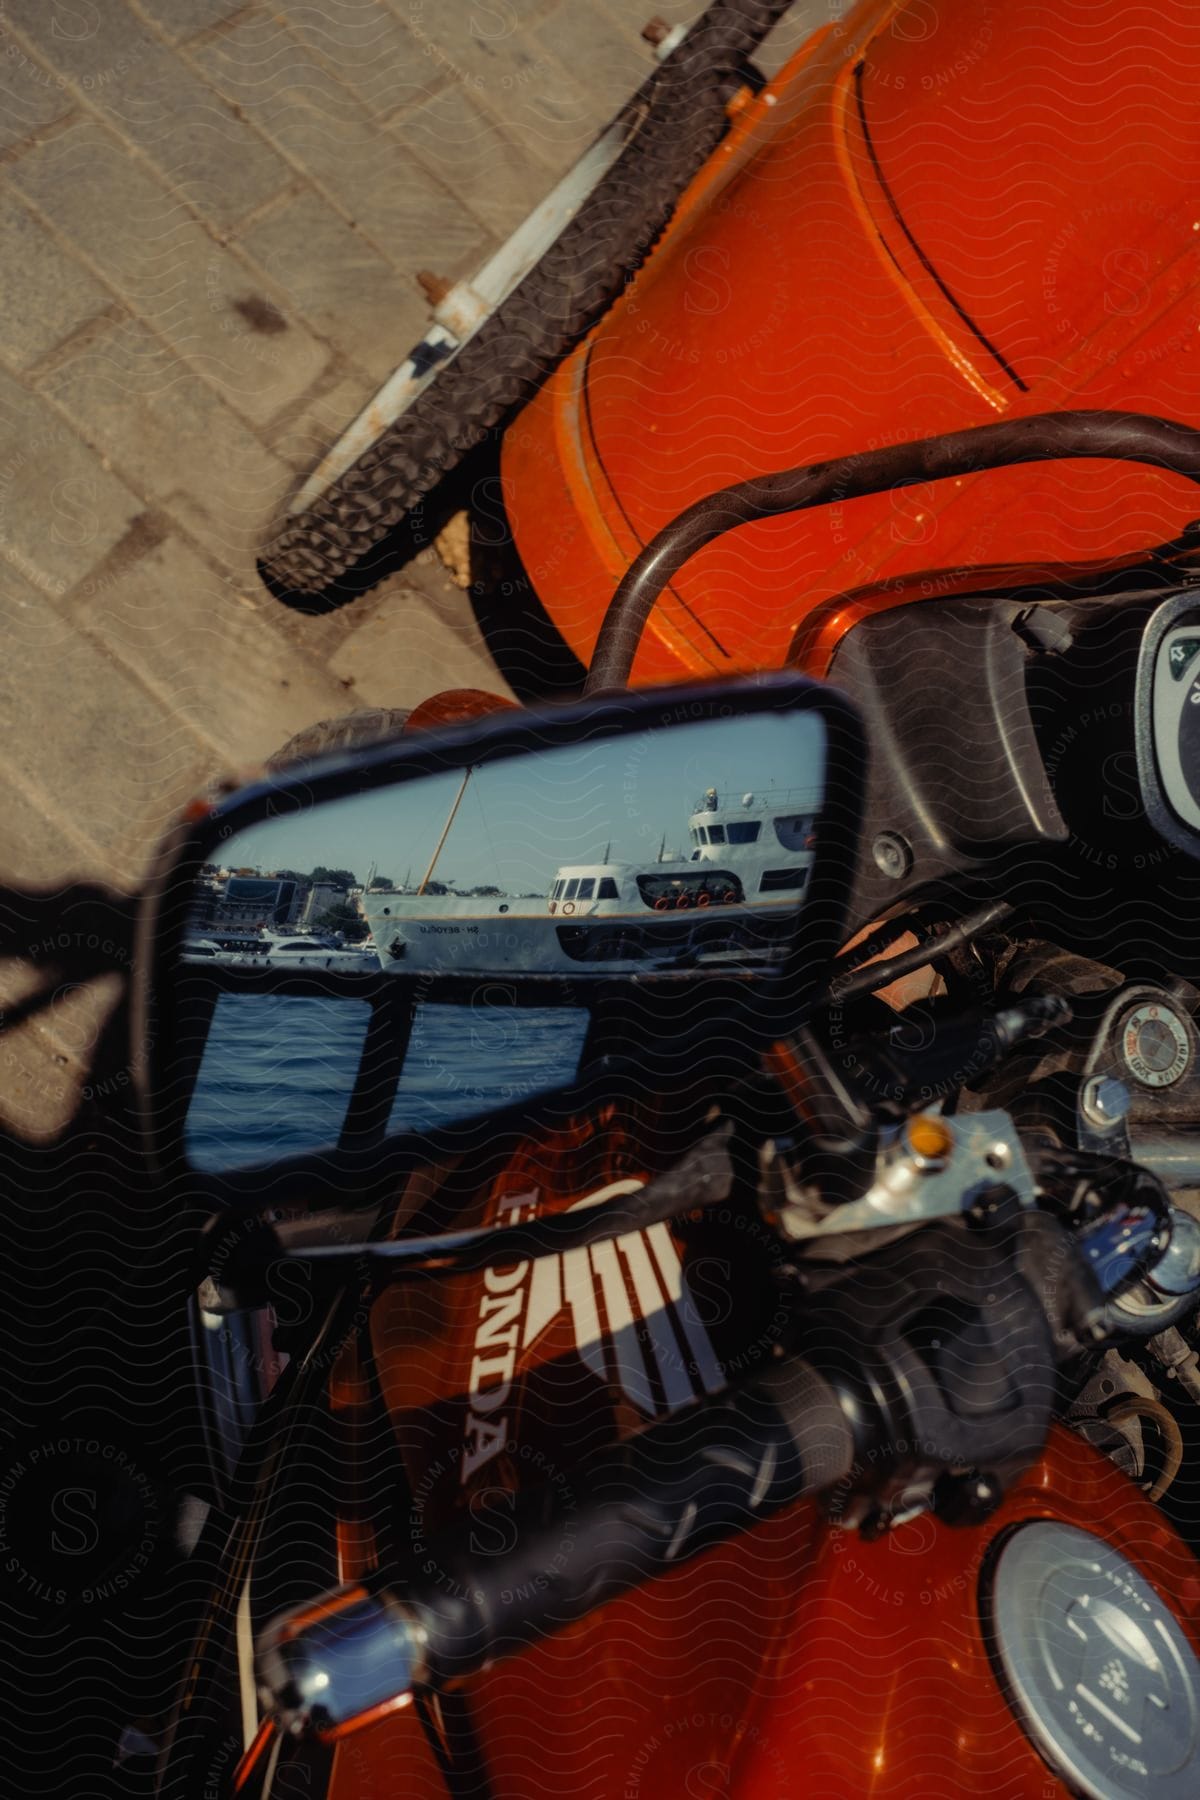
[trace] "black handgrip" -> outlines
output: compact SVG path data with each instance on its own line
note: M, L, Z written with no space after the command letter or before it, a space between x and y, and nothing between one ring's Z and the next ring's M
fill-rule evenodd
M474 1521L432 1538L420 1548L418 1580L401 1588L379 1584L342 1590L276 1619L259 1645L259 1677L263 1705L283 1728L340 1734L422 1687L442 1688L519 1649L554 1633L609 1601L721 1543L806 1495L818 1493L844 1478L855 1464L854 1405L809 1365L793 1358L726 1399L692 1407L630 1438L608 1464L588 1467L586 1494L555 1485L517 1497L511 1515L497 1514L504 1540L494 1555L472 1537Z
M611 1600L738 1534L802 1497L828 1487L849 1473L855 1459L852 1433L834 1389L808 1365L792 1360L733 1397L688 1410L643 1431L624 1445L620 1458L589 1472L587 1495L530 1494L515 1503L505 1554L489 1557L460 1532L429 1549L438 1570L436 1585L395 1596L423 1633L422 1660L426 1679L437 1686L462 1678L497 1658L556 1632Z

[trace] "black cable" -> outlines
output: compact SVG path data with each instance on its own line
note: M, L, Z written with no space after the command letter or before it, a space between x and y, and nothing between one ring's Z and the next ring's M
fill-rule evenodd
M986 930L1005 921L1014 910L1008 902L998 901L965 916L946 931L890 958L870 963L841 976L835 975L828 984L827 999L840 1003L863 994L875 992L894 981L927 965L942 960Z

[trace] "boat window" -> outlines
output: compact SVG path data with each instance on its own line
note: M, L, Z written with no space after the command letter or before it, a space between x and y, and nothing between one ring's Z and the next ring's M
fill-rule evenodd
M595 885L594 878L586 878L579 881L577 898L581 900L592 899Z
M564 880L560 879L555 882L552 893L551 898L555 900L561 898L563 889L565 885Z
M576 896L579 884L577 877L568 881L565 891L564 898L568 900L573 900Z
M788 851L802 851L808 846L807 842L812 830L812 819L804 814L785 817L777 817L774 821L775 832L780 845Z
M720 869L715 870L707 863L684 875L639 875L636 882L644 904L657 911L684 910L692 906L709 906L738 903L743 899L741 885L736 876Z
M797 890L803 887L808 875L807 868L792 868L768 870L763 873L759 886L759 892L765 892L787 890Z
M726 840L725 828L720 825L714 825L709 828L708 835L708 841L713 844L724 843Z
M597 899L619 899L619 892L616 881L613 877L604 877L600 879L597 891Z
M730 844L747 844L756 842L759 836L761 828L761 821L731 821L727 827L727 839Z
M698 844L703 841L703 831L699 828L692 828L691 834L693 843Z

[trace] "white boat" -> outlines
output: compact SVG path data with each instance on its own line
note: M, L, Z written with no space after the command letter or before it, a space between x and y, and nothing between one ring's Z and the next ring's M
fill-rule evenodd
M378 953L372 944L348 946L312 933L286 933L267 930L251 933L244 930L223 931L215 926L211 936L184 941L182 961L199 963L217 961L225 966L259 968L332 969L345 972L379 973L380 964Z
M690 853L646 865L624 860L560 866L545 896L431 894L424 882L421 889L374 889L360 898L383 968L400 973L482 973L507 971L564 975L629 973L717 964L757 964L783 956L814 858L814 816L818 803L810 789L788 788L722 800L711 788L689 818Z

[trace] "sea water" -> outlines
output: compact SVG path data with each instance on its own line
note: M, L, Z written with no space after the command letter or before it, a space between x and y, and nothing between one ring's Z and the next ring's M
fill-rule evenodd
M369 1003L349 998L223 994L215 1008L187 1118L184 1137L189 1162L203 1173L217 1173L336 1146L350 1104L370 1019ZM416 1009L408 1050L388 1124L388 1134L430 1130L506 1107L569 1083L576 1073L588 1024L586 1009L561 1007L473 1007L420 1002Z

